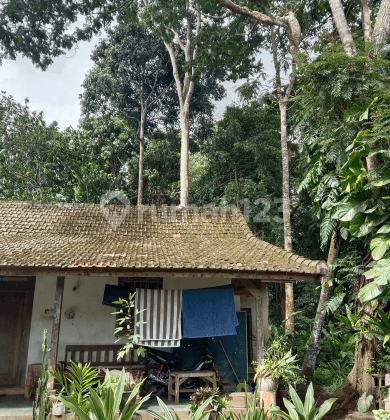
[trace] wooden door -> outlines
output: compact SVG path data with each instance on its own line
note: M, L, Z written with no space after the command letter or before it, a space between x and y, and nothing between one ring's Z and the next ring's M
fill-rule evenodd
M0 285L0 387L11 387L23 385L25 377L27 359L29 335L31 321L33 292L35 280L33 279L25 278L2 278Z

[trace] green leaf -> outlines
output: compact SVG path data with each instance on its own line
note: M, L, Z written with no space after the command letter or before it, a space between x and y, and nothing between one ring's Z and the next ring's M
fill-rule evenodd
M358 294L358 297L361 302L365 302L378 298L383 292L386 288L387 287L383 285L379 285L374 282L371 282L366 285L361 289L360 290Z
M363 225L363 231L368 229L368 227L365 228L364 225L365 216L363 213L359 213L350 221L349 225L349 229L352 236L357 237L361 236L360 232Z
M88 416L89 415L79 408L72 398L64 396L58 395L56 398L63 403L66 407L72 411L83 420L93 420Z
M368 119L369 115L369 111L379 99L379 97L375 97L374 99L364 112L359 119L359 121L362 121Z
M371 404L373 400L373 395L366 396L366 392L364 392L360 398L358 400L357 405L357 409L360 414L362 414L369 410Z
M314 391L312 382L311 382L307 390L307 391L305 399L304 408L306 415L308 415L312 409L314 405Z
M373 263L373 268L364 273L366 278L369 279L373 278L376 283L381 285L385 285L390 283L390 259L383 259Z
M365 221L361 224L356 233L352 233L352 231L351 226L354 222L356 218L352 221L350 225L351 233L352 235L357 237L361 237L366 235L372 231L374 227L378 226L390 217L390 213L387 213L383 215L379 215L375 213L367 215Z
M381 177L375 180L370 182L370 185L373 186L380 187L386 185L390 183L390 175L386 175L386 176Z
M341 227L340 230L340 236L343 238L341 239L347 240L348 236L349 230L344 227Z
M371 240L370 247L371 253L374 260L379 260L383 257L390 247L390 236L385 234L380 234L376 236Z
M390 233L390 225L385 225L381 227L377 232L377 234L379 234Z
M365 211L366 206L364 206L360 203L353 205L355 204L346 203L346 204L344 208L344 213L340 219L342 221L347 222L352 220L358 213L363 212ZM346 206L351 206L352 204L352 207L348 207Z
M290 397L292 400L296 410L298 411L296 412L303 413L304 411L304 406L302 402L294 388L290 385L289 386L289 393Z
M113 403L112 406L111 410L116 413L119 409L119 408L124 390L126 380L125 376L125 372L124 368L123 368L117 385L115 390Z
M98 395L93 389L91 389L90 396L90 409L93 414L100 420L105 418L104 405L102 400Z
M286 407L292 420L300 420L296 409L295 408L295 407L289 400L285 399L283 399L285 407Z
M332 406L337 399L338 398L331 398L327 400L326 400L321 406L314 420L320 420L325 414L329 412Z
M268 407L268 410L272 413L283 418L285 420L293 420L291 416L290 416L286 413L278 408L274 407ZM158 420L163 420L161 419L160 419Z

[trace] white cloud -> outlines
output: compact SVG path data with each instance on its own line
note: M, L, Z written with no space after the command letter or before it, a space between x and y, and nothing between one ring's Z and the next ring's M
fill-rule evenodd
M82 91L81 85L87 72L93 66L90 55L99 38L95 38L90 42L84 42L80 44L78 49L68 52L66 56L56 57L52 65L45 71L38 69L27 59L19 56L16 61L4 60L0 70L0 89L11 95L19 102L23 102L26 97L30 100L29 105L32 110L43 111L47 122L57 121L62 130L71 125L76 128L80 113L80 108L78 96Z

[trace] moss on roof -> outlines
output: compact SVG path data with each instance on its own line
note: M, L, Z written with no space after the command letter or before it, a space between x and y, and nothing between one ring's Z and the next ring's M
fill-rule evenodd
M304 258L258 239L252 234L243 216L237 209L227 208L181 208L177 207L129 206L82 204L32 203L0 201L0 266L38 266L67 268L82 267L109 267L163 269L171 268L202 269L229 269L234 270L316 274L324 263Z

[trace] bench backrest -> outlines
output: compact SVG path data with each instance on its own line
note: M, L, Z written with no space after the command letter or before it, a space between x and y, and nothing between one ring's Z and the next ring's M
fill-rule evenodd
M71 360L75 362L88 363L92 366L142 366L141 359L137 354L135 347L127 354L122 358L118 360L117 355L123 346L121 345L67 345L65 351L65 362L70 362Z

